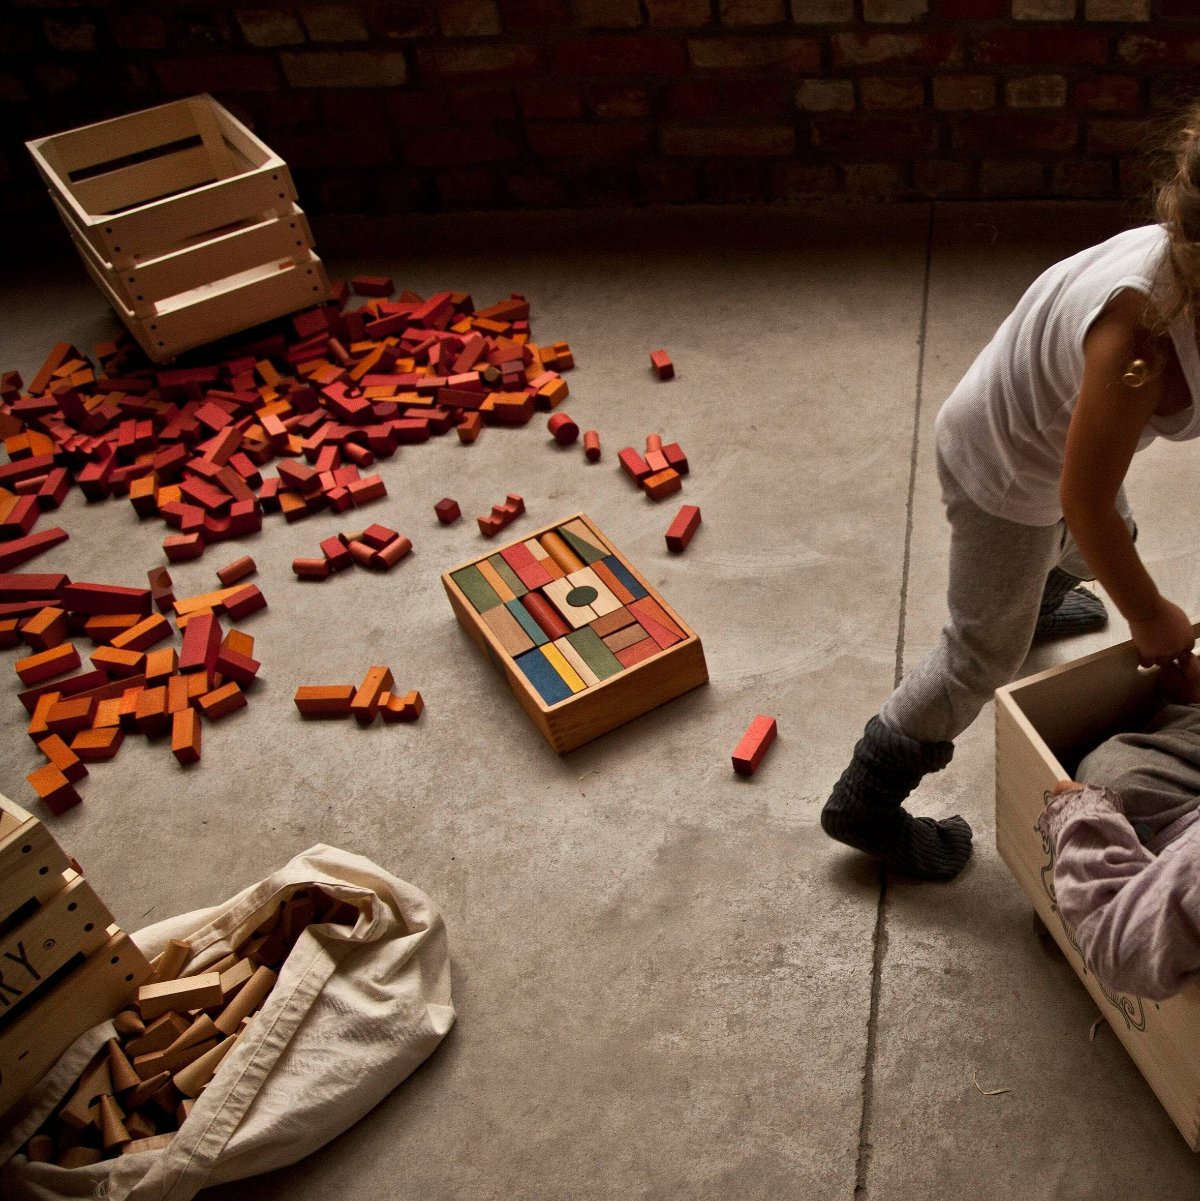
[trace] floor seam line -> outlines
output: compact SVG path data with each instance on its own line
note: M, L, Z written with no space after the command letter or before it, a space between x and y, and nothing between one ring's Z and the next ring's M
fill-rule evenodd
M876 1061L882 970L888 946L887 916L888 876L886 866L879 865L879 888L872 942L871 986L862 1077L862 1098L855 1169L854 1198L867 1196L869 1172L873 1147L871 1140L874 1104L874 1074ZM902 680L907 610L907 595L910 572L914 505L919 445L935 211L936 204L931 202L927 222L912 431L906 506L906 515L893 688Z

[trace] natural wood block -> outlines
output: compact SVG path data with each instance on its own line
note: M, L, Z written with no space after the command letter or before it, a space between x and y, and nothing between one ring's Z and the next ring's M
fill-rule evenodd
M151 984L144 984L138 990L138 1007L143 1020L149 1020L171 1011L177 1012L219 1005L223 1000L219 973L207 972L194 976Z
M1200 1151L1200 982L1192 978L1177 995L1159 1002L1110 990L1087 968L1056 906L1053 885L1054 850L1035 825L1057 782L1072 779L1081 758L1115 733L1142 730L1160 704L1156 671L1140 671L1132 643L1125 642L1012 683L996 692L996 841L999 854L1104 1017L1149 1084L1193 1151Z

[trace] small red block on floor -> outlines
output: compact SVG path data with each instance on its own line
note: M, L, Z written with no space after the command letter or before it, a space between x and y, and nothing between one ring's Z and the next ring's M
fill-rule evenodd
M439 521L445 525L452 524L461 518L461 510L457 501L447 496L435 504L434 509Z
M775 738L777 731L777 724L774 718L758 714L754 719L734 751L732 757L732 764L737 773L746 776L754 774Z
M556 412L548 419L547 426L549 432L559 444L565 446L574 443L579 437L579 427L566 413Z
M692 539L701 522L701 513L699 507L694 505L683 505L665 534L666 546L673 552L680 553L685 550Z
M659 380L669 380L675 375L673 363L665 349L660 349L651 353L650 358L653 369Z

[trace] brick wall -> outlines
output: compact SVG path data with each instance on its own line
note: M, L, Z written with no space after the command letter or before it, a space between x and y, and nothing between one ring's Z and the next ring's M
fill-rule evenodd
M1157 120L1200 82L1200 1L1186 0L333 0L276 7L136 0L8 0L0 15L0 212L40 220L50 210L19 141L192 92L210 90L246 119L293 166L305 206L316 213L672 202L786 201L835 191L882 196L1113 196L1140 191Z

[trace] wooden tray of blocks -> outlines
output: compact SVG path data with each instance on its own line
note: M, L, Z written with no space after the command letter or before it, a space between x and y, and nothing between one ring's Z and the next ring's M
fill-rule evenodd
M520 704L556 751L563 754L708 681L702 641L582 512L443 574L443 583L459 622L505 677Z
M40 821L0 794L0 1116L46 1073L78 1035L118 1012L150 974L150 965L132 942L112 921L112 916Z
M1180 994L1161 1002L1115 992L1089 972L1057 908L1053 884L1053 847L1035 825L1057 781L1071 779L1082 756L1114 733L1142 728L1157 706L1156 673L1140 671L1132 644L1127 642L1027 678L999 690L996 695L996 836L999 853L1099 1008L1193 1151L1200 1151L1200 983L1189 983Z
M209 96L201 95L28 142L27 146L89 273L150 358L160 362L191 348L326 299L330 290L285 162Z

